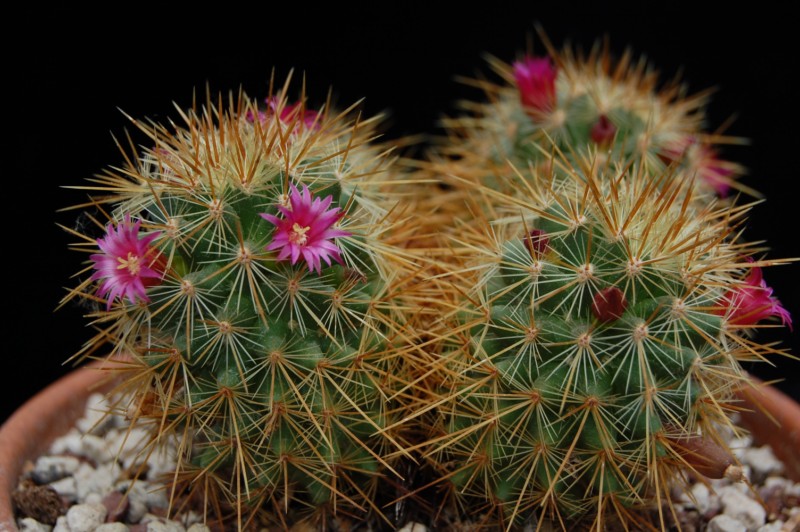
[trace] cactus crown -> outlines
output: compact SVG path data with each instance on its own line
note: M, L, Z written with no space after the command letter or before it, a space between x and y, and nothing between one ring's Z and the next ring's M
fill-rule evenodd
M732 189L749 190L735 179L744 171L738 164L719 159L717 145L742 141L717 134L703 133L707 92L687 96L685 87L677 83L659 86L659 74L643 59L636 59L629 50L615 61L607 47L596 45L587 56L568 48L559 52L545 39L548 56L525 56L510 65L496 58L490 58L490 66L501 80L499 85L487 80L475 80L475 84L487 94L487 102L462 102L467 115L443 120L450 140L441 147L443 153L455 155L461 162L462 177L467 177L470 170L491 168L490 174L484 173L476 178L486 180L492 175L508 173L507 160L517 167L546 165L555 149L572 158L608 159L616 162L633 159L656 175L668 167L683 171L697 180L697 193L702 199L728 195ZM486 185L500 186L491 179Z

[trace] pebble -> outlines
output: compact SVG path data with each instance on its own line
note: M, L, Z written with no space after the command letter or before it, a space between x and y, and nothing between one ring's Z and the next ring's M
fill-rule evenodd
M749 531L754 531L765 524L766 520L766 510L755 500L749 497L737 489L731 489L733 486L722 489L720 493L720 499L723 509L723 514L731 517L737 520Z
M111 445L103 438L94 434L85 434L81 439L80 454L90 459L98 464L103 464L111 461L115 459L115 454L112 450Z
M751 468L752 474L751 481L758 482L762 482L767 476L781 474L785 466L774 455L769 445L760 447L745 449L740 454L740 460Z
M150 440L150 436L147 430L137 427L110 431L107 437L110 447L114 450L115 454L126 469L144 461L142 453L146 443Z
M66 515L66 519L70 532L92 532L105 521L106 511L105 507L99 504L78 504L70 508Z
M129 507L129 498L119 491L112 491L102 499L101 503L103 504L107 511L106 521L115 522L121 521L128 511Z
M708 532L747 532L747 528L738 520L728 515L720 514L710 520L707 528Z
M427 527L421 523L410 522L400 529L398 532L427 532Z
M127 532L131 529L127 525L117 522L112 523L106 523L102 524L95 529L94 532Z
M78 459L72 456L43 456L38 458L31 473L31 478L38 484L47 484L61 479L72 474L78 469L80 462Z
M18 527L20 532L52 532L52 527L48 525L42 523L30 517L26 517L18 521Z
M69 476L57 481L50 483L49 486L65 499L69 502L74 502L78 500L78 486L75 477Z
M85 434L102 434L108 426L112 424L114 420L112 415L107 414L109 407L108 403L104 395L99 393L95 393L90 395L87 401L86 410L83 417L76 422L76 427Z
M52 532L70 532L69 524L68 526L66 516L60 516L57 521L54 527Z
M185 528L181 524L174 521L165 520L149 514L141 520L147 524L147 532L186 532ZM152 517L152 519L148 518Z
M49 456L39 457L29 474L30 478L39 485L47 485L66 501L75 504L50 527L29 517L18 519L18 527L24 532L212 532L202 521L202 515L191 511L174 521L160 517L168 506L168 493L160 487L157 478L175 469L177 445L168 441L150 454L140 452L139 444L149 441L149 436L143 428L128 429L125 419L117 415L103 416L101 410L107 407L105 400L98 396L92 398L86 417L64 436L54 441ZM691 488L691 494L676 493L677 506L684 516L692 514L697 520L687 525L693 529L703 530L697 523L708 523L706 529L711 532L775 532L800 528L800 507L786 508L769 516L774 522L766 523L766 511L753 497L747 482L731 483L729 479L712 480L709 485L698 481ZM800 497L800 484L774 475L780 475L784 468L767 447L749 449L750 437L736 438L730 445L741 460L745 476L751 480L756 490L773 489L794 497ZM425 524L410 522L397 532L428 532ZM147 471L137 480L132 480L123 474L127 468L135 470Z
M759 528L758 528L757 532L782 532L784 522L780 520L767 524Z
M690 493L682 493L679 498L685 504L693 506L702 514L714 514L718 513L721 507L719 496L711 491L706 484L699 482L691 487Z

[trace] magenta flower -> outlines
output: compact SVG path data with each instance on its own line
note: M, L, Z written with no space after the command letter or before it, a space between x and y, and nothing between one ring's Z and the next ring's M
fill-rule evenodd
M513 72L520 94L520 98L524 107L542 113L552 111L556 103L556 94L555 85L557 70L549 58L526 57L526 58L513 64Z
M115 227L110 222L106 228L106 236L96 241L102 253L91 255L96 272L92 275L91 280L104 280L99 290L99 295L107 298L107 305L109 309L116 298L124 299L126 296L132 304L136 304L138 300L147 302L146 287L156 285L163 276L165 264L158 250L151 245L152 241L158 237L161 233L153 233L139 238L140 220L131 223L130 216L126 214L124 220Z
M285 124L289 124L298 119L297 128L302 124L305 128L315 130L319 128L319 113L313 110L304 109L299 101L291 105L286 105L281 109L278 115L279 121ZM272 115L278 112L279 102L278 97L272 97L265 100L271 113L266 111L261 110L257 111L257 118L262 123L269 119ZM256 119L256 115L252 111L248 110L245 116L246 121L253 123Z
M727 197L730 192L732 182L735 172L735 166L730 163L720 159L717 152L708 144L701 141L693 136L688 136L662 149L660 156L668 163L675 161L683 161L691 171L694 171L699 178L716 191L720 197Z
M339 208L328 209L333 199L330 194L324 200L313 197L307 186L303 185L302 194L292 183L288 206L277 206L283 218L271 214L261 213L262 218L277 226L272 241L266 249L270 251L281 249L276 260L285 260L289 257L294 266L302 255L310 270L315 270L321 275L321 259L331 266L331 258L341 264L341 250L332 242L333 238L351 236L349 232L331 227L343 216Z
M303 108L299 101L291 105L285 105L280 111L279 118L282 123L290 123L296 119L308 129L317 129L319 126L318 118L319 114L313 110ZM279 100L274 97L267 100L267 104L273 112L278 112Z
M727 314L728 323L741 326L752 326L764 319L772 317L779 317L783 325L792 329L792 322L790 314L781 304L778 299L772 296L773 289L767 285L763 278L761 267L752 267L745 280L745 284L731 291L723 297L723 312Z

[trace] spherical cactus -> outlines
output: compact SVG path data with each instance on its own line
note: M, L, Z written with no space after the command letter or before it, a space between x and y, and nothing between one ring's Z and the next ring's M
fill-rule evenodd
M401 480L396 465L404 446L399 430L385 430L402 416L395 390L405 385L403 352L411 342L406 328L404 274L410 262L402 248L414 225L396 216L386 157L371 143L375 120L360 121L350 112L335 114L329 106L313 112L303 102L288 104L285 90L270 96L262 108L241 93L226 106L211 103L182 113L183 124L171 126L134 122L147 136L149 145L126 157L126 164L92 179L88 204L108 218L101 238L85 236L80 248L91 252L86 279L67 298L84 298L98 307L91 315L100 332L86 346L83 357L111 342L113 353L122 357L123 389L133 392L130 417L153 427L152 447L174 434L181 436L179 469L174 476L175 489L202 490L208 509L237 516L240 529L251 517L284 525L302 519L383 517L380 497L395 497L393 489L376 490Z
M790 317L764 284L760 268L770 263L749 258L759 250L737 240L737 228L748 208L713 207L689 209L693 185L671 173L654 174L643 165L574 166L570 160L555 160L552 181L520 174L517 193L508 195L478 185L469 196L474 204L467 210L484 218L457 226L452 236L451 275L461 302L440 327L450 346L434 364L441 377L437 389L441 406L428 419L431 437L427 454L456 506L473 511L476 520L506 529L546 517L563 526L588 521L594 530L620 519L626 528L637 527L632 517L637 509L659 505L663 528L670 486L689 471L722 475L731 464L710 455L723 444L718 427L731 424L733 390L745 380L739 361L758 359L774 349L751 340L746 332L762 319L775 317L790 326Z
M615 62L607 48L596 45L586 57L568 48L559 53L546 41L549 55L527 55L509 65L497 59L491 59L491 66L502 80L499 85L486 80L473 82L487 94L487 102L466 102L461 105L468 114L443 120L449 138L441 149L444 154L457 156L441 172L479 181L496 188L503 185L497 179L498 175L509 175L511 167L540 166L546 172L552 153L558 152L575 161L587 158L601 164L606 160L633 159L656 175L668 167L696 181L698 192L705 201L728 195L733 187L746 190L735 178L743 171L739 165L719 159L717 144L737 140L703 132L706 93L687 97L685 87L675 84L659 88L658 74L643 60L636 60L629 51Z

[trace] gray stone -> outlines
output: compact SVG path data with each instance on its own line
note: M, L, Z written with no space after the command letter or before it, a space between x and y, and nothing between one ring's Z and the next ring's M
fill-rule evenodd
M707 531L710 532L747 532L747 528L740 522L731 516L724 514L720 514L711 519L708 524Z
M61 496L70 502L74 502L78 500L78 487L76 479L72 476L69 476L55 482L50 483L49 486L57 492Z
M752 447L753 441L751 435L743 435L740 437L731 439L728 444L730 449L737 458L741 458L741 454L747 449Z
M745 449L741 454L740 458L742 462L750 467L752 472L752 480L757 483L762 481L770 475L779 474L783 472L784 466L774 455L769 446L761 446L763 447Z
M71 532L68 523L67 525L67 520L66 516L60 516L57 520L52 532Z
M94 532L127 532L131 529L127 525L117 522L112 523L106 523L102 524L96 528Z
M102 504L103 496L96 492L90 492L83 500L83 504Z
M187 532L210 532L210 528L206 525L202 523L195 523L190 526L187 530Z
M427 527L422 524L414 522L408 522L405 526L401 528L398 532L427 532Z
M115 455L111 447L105 439L93 434L85 434L81 440L81 445L79 454L92 460L97 464L104 464L115 459Z
M154 485L155 486L150 486L146 493L146 502L149 508L168 508L169 504L167 491L165 488Z
M79 466L80 462L78 459L72 456L40 456L37 460L31 474L32 479L38 484L47 484L61 479L74 473Z
M700 514L717 513L720 509L721 505L719 497L716 493L712 493L708 486L700 482L698 482L691 487L691 494L694 499L694 505Z
M143 451L147 443L150 439L150 432L145 429L136 427L110 431L107 437L109 446L120 460L125 468L129 468L138 463L144 462L146 455Z
M115 479L120 475L120 468L115 462L111 462L98 465L97 469L89 467L85 468L81 467L75 474L75 477L78 481L78 495L81 501L85 501L90 494L96 494L100 496L100 500L109 493L114 490Z
M754 531L765 524L766 520L766 511L759 503L745 494L737 490L728 488L719 494L723 509L723 514L727 515L737 520L749 531Z
M184 527L180 524L174 521L164 520L148 514L153 519L148 519L148 515L143 518L142 522L146 522L147 526L147 532L186 532Z
M176 466L176 450L173 444L166 444L161 448L157 449L148 457L147 462L149 468L147 474L147 478L152 481L158 479L164 475L173 472Z
M81 504L73 506L69 509L66 515L68 525L71 532L92 532L100 525L104 522L106 515L106 510L104 506L95 504Z
M128 520L132 523L138 523L148 513L147 493L150 488L147 482L140 480L124 480L116 483L115 488L128 496L129 503L128 516Z
M784 521L778 520L767 524L759 528L756 532L782 532Z
M52 527L48 525L42 523L30 517L19 519L18 523L19 532L52 532Z
M144 517L147 513L148 509L146 504L143 499L135 499L131 498L129 503L128 516L128 520L132 523L139 523Z
M56 439L51 445L50 454L55 455L69 454L82 455L81 450L81 443L82 433L73 427L68 433L63 436Z
M109 407L108 403L103 395L98 393L93 393L88 399L85 412L83 417L76 421L76 426L82 433L89 433L97 435L104 433L113 421L112 417L107 413Z

